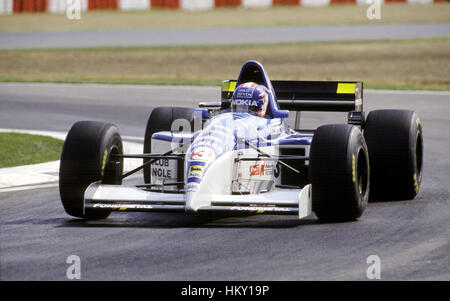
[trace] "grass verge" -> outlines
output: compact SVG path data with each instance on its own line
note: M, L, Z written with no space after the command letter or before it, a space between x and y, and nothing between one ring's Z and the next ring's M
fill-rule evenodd
M45 136L19 133L6 133L0 132L0 152L2 155L0 158L0 168L24 165L40 163L59 160L63 144L63 141L53 138Z
M0 81L9 82L101 83L120 84L149 84L218 85L224 79L236 78L242 64L251 58L260 61L265 67L272 79L311 80L362 80L367 87L378 88L450 90L450 39L434 39L429 40L380 41L374 42L333 42L266 45L209 46L143 48L116 48L45 50L0 50Z
M411 5L392 3L381 6L381 20L369 20L366 15L367 6L363 5L343 4L324 7L278 6L265 9L223 8L206 11L198 11L166 10L156 9L140 11L97 11L83 12L80 20L68 20L65 14L40 13L36 14L25 13L0 16L0 31L15 31L84 30L158 28L200 28L223 27L302 26L326 24L330 25L351 24L377 24L450 22L450 3L442 3L430 5L417 4Z

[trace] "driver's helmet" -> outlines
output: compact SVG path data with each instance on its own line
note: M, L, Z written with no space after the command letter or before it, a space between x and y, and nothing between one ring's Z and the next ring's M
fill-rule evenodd
M269 101L270 92L265 86L257 84L253 82L250 82L242 84L236 88L233 94L231 104L231 111L239 113L248 113L260 117L265 117Z

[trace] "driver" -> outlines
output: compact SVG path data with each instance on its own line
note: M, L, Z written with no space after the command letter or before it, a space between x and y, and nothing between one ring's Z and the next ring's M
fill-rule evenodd
M260 117L265 117L269 101L270 92L265 86L257 84L253 82L250 82L242 84L237 88L236 88L233 94L231 102L231 111L239 113L248 113Z

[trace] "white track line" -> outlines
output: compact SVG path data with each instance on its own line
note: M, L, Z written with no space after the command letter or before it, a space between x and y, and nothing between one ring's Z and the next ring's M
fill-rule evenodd
M38 185L33 185L19 186L7 188L4 188L0 189L0 193L9 192L20 191L36 189L48 188L52 187L56 187L59 185L56 181L55 183L42 184Z

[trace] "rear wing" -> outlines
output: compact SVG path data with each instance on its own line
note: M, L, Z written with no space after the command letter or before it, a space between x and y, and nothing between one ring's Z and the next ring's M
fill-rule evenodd
M352 82L316 81L271 81L279 105L281 110L300 111L323 111L350 112L354 111L359 112L363 111L363 82ZM227 80L222 82L222 107L228 106L236 86L236 80Z

